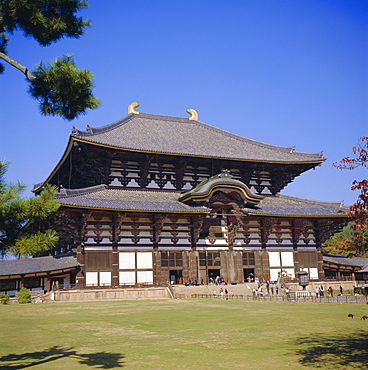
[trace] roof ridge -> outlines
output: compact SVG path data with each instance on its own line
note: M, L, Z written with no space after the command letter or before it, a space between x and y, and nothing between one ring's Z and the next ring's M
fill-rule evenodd
M203 122L199 121L191 121L191 123L197 123L198 125L202 125L202 126L213 130L220 133L221 134L225 134L236 139L239 139L246 142L263 147L267 147L265 148L271 147L279 149L284 152L293 153L298 153L305 154L309 156L321 155L319 156L322 157L322 152L311 153L295 151L295 146L288 147L286 146L280 146L263 142L239 135L231 132Z
M343 202L335 201L323 201L304 198L282 194L277 194L278 197L285 197L298 200L302 200L315 203L328 204L336 206L340 207L339 208L344 208L344 205L341 207L341 203ZM345 206L347 209L348 207L349 206Z
M180 194L183 192L180 190L172 190L174 189L167 190L163 189L139 188L122 188L118 186L114 187L112 187L108 186L107 188L106 186L106 190L110 190L127 191L141 191L145 192L150 191L148 192L163 193L175 193Z
M87 124L87 129L84 131L73 128L71 136L90 136L92 135L104 133L109 131L129 121L134 118L135 115L132 113L118 120L106 125L99 127L91 127Z
M74 128L72 132L72 136L90 136L107 132L135 118L151 119L168 121L173 120L187 124L200 126L226 136L264 148L273 148L282 152L300 154L310 157L314 157L317 155L322 159L322 152L311 153L295 151L295 146L280 146L263 142L245 137L203 122L198 120L189 120L189 117L182 117L162 115L140 112L136 114L131 113L124 117L114 122L104 126L98 127L97 128L88 126L86 131L78 130Z
M322 159L322 152L311 153L307 152L303 152L295 151L295 146L280 146L263 142L239 135L223 129L198 120L188 120L190 119L185 117L181 117L158 115L150 114L146 113L142 113L143 117L147 118L152 116L157 117L152 119L157 119L161 118L162 119L169 120L172 118L183 120L188 124L195 124L214 131L227 136L256 145L263 147L271 147L279 149L286 152L293 153L293 152L303 154L310 156L320 155Z
M100 185L96 185L88 187L77 189L70 189L62 188L57 194L55 198L57 199L61 198L72 197L83 195L93 192L105 190L108 186L104 184L98 184Z
M87 194L105 190L112 191L114 190L121 191L145 192L158 193L167 193L180 195L183 192L180 190L171 190L157 189L143 188L145 189L139 188L126 188L110 186L105 184L98 184L100 185L95 185L87 187L82 188L74 189L61 188L56 197L59 198L73 197Z

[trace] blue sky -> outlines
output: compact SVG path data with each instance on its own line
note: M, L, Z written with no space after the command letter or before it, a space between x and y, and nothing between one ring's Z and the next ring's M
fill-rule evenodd
M367 178L366 170L340 171L332 168L332 163L352 154L351 147L357 144L360 136L367 136L368 102L368 2L351 0L341 1L307 0L293 1L249 0L217 1L211 0L153 1L91 0L89 8L79 13L85 18L90 18L93 26L78 40L65 39L48 47L40 47L34 40L25 38L17 31L9 42L8 55L33 71L39 61L47 62L65 54L73 54L78 67L90 69L95 76L95 95L102 100L102 106L71 122L58 118L40 116L38 103L27 94L28 85L20 72L8 65L0 80L0 130L1 140L0 157L12 162L6 178L11 182L20 180L29 186L26 197L34 184L43 181L56 165L64 151L73 125L84 130L87 125L98 127L115 121L127 115L127 106L135 100L141 104L138 110L148 113L187 117L186 109L195 108L201 121L249 138L280 146L296 146L296 150L306 152L323 152L327 159L321 167L303 174L284 189L283 194L318 200L354 202L358 194L350 190L352 180Z

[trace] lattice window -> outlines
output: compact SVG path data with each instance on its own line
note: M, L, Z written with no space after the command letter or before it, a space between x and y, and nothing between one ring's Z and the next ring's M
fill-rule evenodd
M24 287L29 288L35 288L41 286L40 278L26 278L24 281Z
M183 265L183 258L182 253L178 252L162 252L161 255L161 266L164 267L182 267Z
M220 253L214 252L203 252L199 253L199 258L200 266L221 266L221 262Z
M15 290L16 288L16 282L14 281L10 281L12 282L4 282L0 283L0 291L11 290Z
M243 258L243 265L246 266L255 266L255 257L254 252L243 252L242 256Z
M112 265L112 254L109 252L104 252L100 251L102 252L87 252L85 256L86 260L85 262L88 267L88 269L94 271L102 269L110 269Z

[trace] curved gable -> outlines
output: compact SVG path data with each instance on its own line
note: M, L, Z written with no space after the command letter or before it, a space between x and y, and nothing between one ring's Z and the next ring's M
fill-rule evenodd
M235 200L239 200L239 197L244 203L244 205L253 206L259 203L265 197L263 196L254 194L243 182L233 179L229 171L225 170L220 174L214 176L207 180L202 182L198 186L183 194L179 199L182 202L189 202L202 203L214 197L215 193L220 192Z

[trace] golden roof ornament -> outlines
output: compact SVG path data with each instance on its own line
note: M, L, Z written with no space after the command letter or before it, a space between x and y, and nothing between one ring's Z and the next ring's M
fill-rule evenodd
M192 116L188 118L190 119L188 120L198 120L198 113L193 109L188 109L187 112L188 113Z
M231 174L230 170L226 169L223 169L219 175L217 176L220 178L228 177L229 178L233 178L233 176Z
M136 102L134 102L132 103L128 106L128 114L132 114L131 113L135 114L139 114L139 112L134 109L140 106L140 104Z

